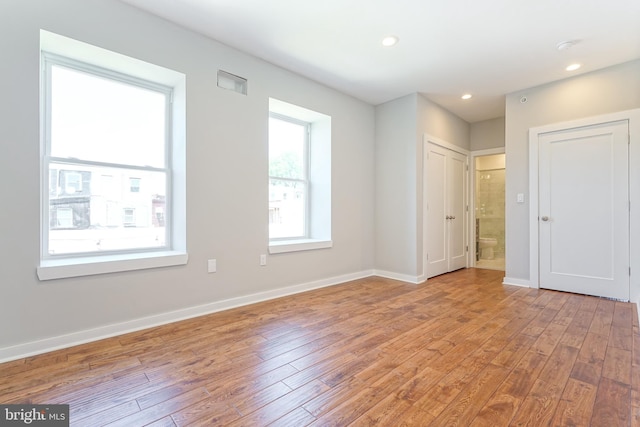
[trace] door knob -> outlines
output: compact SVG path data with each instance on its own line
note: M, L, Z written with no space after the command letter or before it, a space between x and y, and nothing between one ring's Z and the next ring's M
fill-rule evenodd
M451 218L448 214L446 217L446 220L452 219Z
M545 221L549 221L549 217L547 216L543 216L542 215L541 220L547 222Z

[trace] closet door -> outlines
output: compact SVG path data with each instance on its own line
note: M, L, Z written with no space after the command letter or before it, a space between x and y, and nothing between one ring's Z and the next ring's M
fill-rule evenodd
M467 200L466 187L468 173L467 170L468 161L467 156L461 154L453 151L449 151L447 182L447 187L446 194L448 198L448 211L450 217L448 221L449 266L448 271L451 271L467 267L467 249L466 234L467 214L466 209L468 204Z
M465 227L467 202L466 198L467 166L467 156L429 142L425 153L426 159L426 229L426 246L427 256L426 269L428 278L462 268L466 267L467 259L467 249Z
M447 171L447 150L430 142L427 146L426 159L426 213L427 217L426 226L426 240L427 262L426 269L428 278L445 273L449 271L448 248L448 227L449 217L446 193Z

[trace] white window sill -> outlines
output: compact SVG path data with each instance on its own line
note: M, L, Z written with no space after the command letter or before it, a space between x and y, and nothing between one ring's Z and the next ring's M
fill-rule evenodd
M301 239L299 240L294 240L272 241L269 242L269 253L274 254L310 250L330 248L333 246L332 240L308 239Z
M162 252L139 253L133 254L123 254L91 257L73 258L50 260L42 260L40 265L37 269L38 278L42 281L49 280L119 272L154 268L181 265L185 265L188 260L188 254L184 252L174 251L164 251Z

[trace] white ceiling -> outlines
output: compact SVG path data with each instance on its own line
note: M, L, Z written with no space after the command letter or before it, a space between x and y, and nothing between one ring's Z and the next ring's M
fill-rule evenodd
M504 94L640 58L640 0L277 0L121 0L215 39L223 43L315 80L374 105L412 93L419 92L469 122L504 116ZM390 33L401 39L395 47L382 47L381 39ZM581 40L569 50L559 51L555 46L566 40ZM569 73L563 69L573 61L584 64L580 70ZM463 102L459 97L466 92L474 94L472 99Z

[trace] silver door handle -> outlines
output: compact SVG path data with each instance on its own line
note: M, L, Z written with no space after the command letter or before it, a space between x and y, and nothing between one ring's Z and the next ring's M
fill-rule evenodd
M549 221L549 217L547 216L543 216L542 215L541 220L547 222L545 221Z

